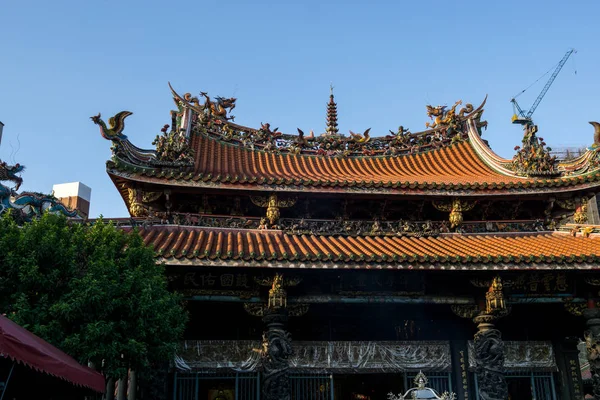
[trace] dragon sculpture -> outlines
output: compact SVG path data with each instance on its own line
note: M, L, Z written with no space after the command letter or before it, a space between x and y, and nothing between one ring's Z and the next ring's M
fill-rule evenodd
M588 122L593 126L595 131L594 134L594 142L592 146L594 148L596 148L600 146L600 123L593 121Z
M438 106L434 107L430 105L426 106L427 110L427 114L434 122L432 123L428 122L425 124L427 128L433 129L446 126L450 126L455 123L456 119L456 107L462 104L462 100L459 100L453 105L451 109L446 111L447 106ZM469 113L469 110L465 110L465 112ZM469 105L471 109L472 112L472 105ZM460 113L463 115L465 113Z
M18 192L18 190L22 184L23 180L21 177L16 175L17 174L23 172L26 168L18 163L13 166L6 165L8 163L0 161L0 181L11 181L16 183L14 190ZM1 184L3 188L7 188Z
M128 111L122 111L108 119L108 125L102 120L100 112L98 115L90 117L93 123L99 126L102 137L112 142L112 152L115 157L136 165L142 164L148 164L160 166L177 167L184 167L193 164L193 152L189 146L187 138L182 133L178 132L177 127L179 117L176 111L171 112L173 127L170 132L166 132L170 125L166 125L161 129L162 135L157 136L153 143L156 147L156 150L147 150L141 149L131 143L128 138L123 132L125 125L125 119L134 113Z
M22 221L29 221L42 215L46 212L64 215L68 217L76 217L80 214L75 210L70 210L52 195L47 195L35 192L30 192L16 193L23 181L22 177L15 175L25 170L24 166L17 163L13 166L7 165L7 163L0 161L0 181L11 181L16 183L16 187L12 189L0 183L0 215L11 210L17 212L17 220Z
M215 101L212 101L206 92L201 92L200 95L206 98L203 108L208 111L213 118L222 119L226 121L230 120L234 120L235 116L227 116L235 107L235 103L237 99L232 97L230 98L215 97ZM191 94L187 93L183 96L188 96Z

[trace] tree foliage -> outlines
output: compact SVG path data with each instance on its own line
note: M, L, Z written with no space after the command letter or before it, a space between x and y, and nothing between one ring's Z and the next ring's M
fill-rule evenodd
M141 237L136 231L127 233L111 224L100 220L91 225L69 223L63 216L48 215L20 227L10 216L0 219L0 309L16 322L47 340L83 362L91 362L108 377L123 377L129 367L141 371L172 356L185 327L187 316L180 297L168 290L164 266L156 263L152 249L145 246Z

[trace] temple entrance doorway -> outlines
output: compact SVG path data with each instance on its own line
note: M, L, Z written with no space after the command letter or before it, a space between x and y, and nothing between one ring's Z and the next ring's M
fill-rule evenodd
M335 400L386 400L388 393L392 392L396 393L401 391L405 391L403 374L395 373L374 373L370 374L354 374L334 375Z
M553 373L531 373L515 374L507 373L506 378L509 395L509 400L557 400L556 386ZM478 382L477 375L475 375L476 395L477 400L481 398L478 393Z

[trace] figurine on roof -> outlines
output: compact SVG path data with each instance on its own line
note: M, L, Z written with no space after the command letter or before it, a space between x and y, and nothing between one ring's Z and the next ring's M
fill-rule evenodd
M235 117L228 114L235 108L235 103L237 99L232 97L230 98L215 97L215 101L212 101L206 92L201 92L200 95L206 98L203 108L214 118L226 120L226 121L231 120L233 121Z
M546 146L543 138L535 136L539 128L535 125L526 125L524 128L524 135L522 141L522 147L516 145L515 149L517 152L513 158L511 168L518 173L527 176L554 175L559 173L556 166L557 162L556 156L551 156L550 153L552 149Z
M452 107L450 110L446 111L447 106L441 106L434 107L430 105L426 105L427 110L427 114L434 122L432 123L428 122L425 124L427 128L433 129L441 127L446 127L450 126L455 123L456 115L456 107L462 104L462 100L458 100Z
M156 146L156 156L159 161L176 162L178 163L189 164L193 163L193 151L189 145L187 138L184 134L172 129L169 133L168 131L169 125L165 125L161 130L162 134L156 136L156 137L152 144Z

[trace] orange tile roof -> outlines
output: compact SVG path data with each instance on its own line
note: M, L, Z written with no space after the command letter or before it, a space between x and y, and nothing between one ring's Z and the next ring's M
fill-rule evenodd
M600 171L583 175L544 179L522 178L505 175L492 169L478 155L469 140L453 144L434 150L412 155L372 157L330 157L258 151L228 144L219 140L201 135L196 135L192 143L195 153L195 166L193 171L162 171L150 168L132 168L144 180L159 182L166 180L182 185L201 185L244 186L276 185L301 188L306 187L343 191L359 189L416 191L431 190L493 190L497 192L509 192L515 189L555 188L592 184L600 178ZM109 168L110 173L118 176L123 166L118 166L118 159L114 169Z
M335 268L382 268L401 269L424 268L431 269L524 268L600 268L600 234L587 238L559 233L495 234L462 235L448 234L432 237L403 237L291 235L275 230L240 230L217 228L185 227L174 225L163 225L144 228L140 231L145 243L153 245L158 258L165 260L169 264L213 264L243 266L310 267Z

